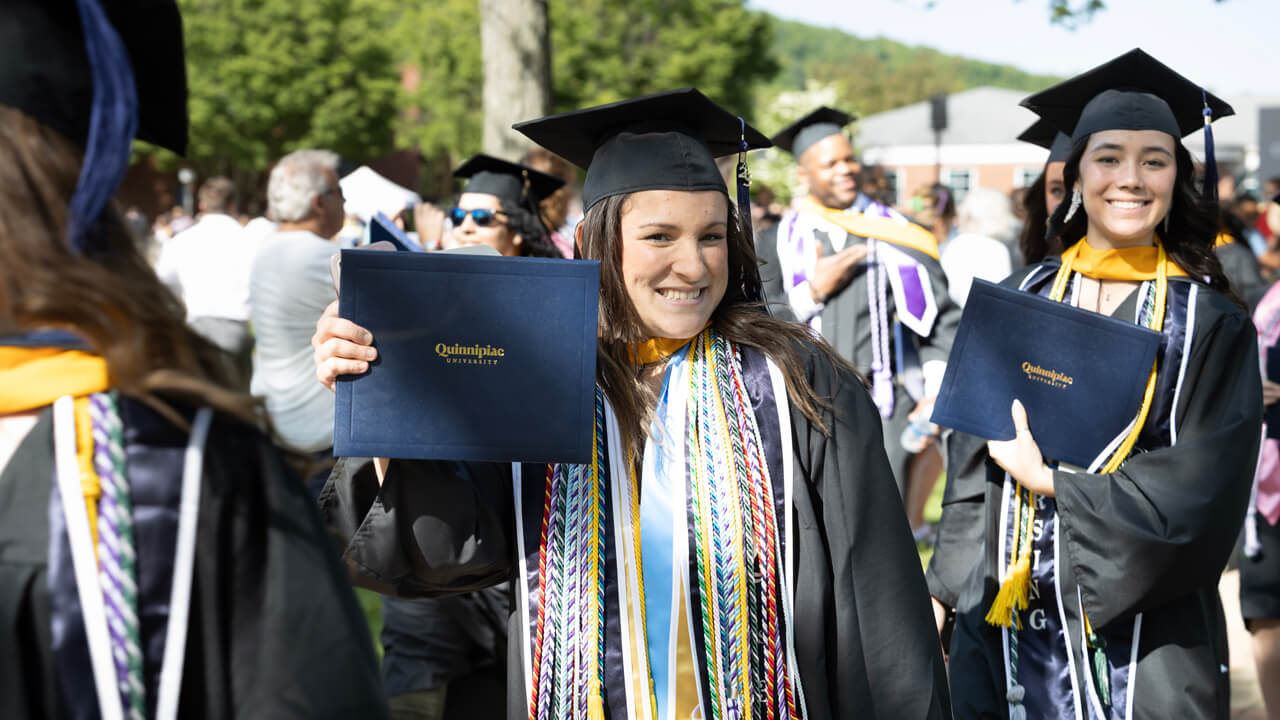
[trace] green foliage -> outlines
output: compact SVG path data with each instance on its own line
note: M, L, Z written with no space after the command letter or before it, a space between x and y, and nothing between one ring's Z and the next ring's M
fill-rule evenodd
M415 147L427 158L443 158L447 164L480 150L482 142L483 75L478 0L430 0L403 12L390 36L396 46L405 49L404 62L418 72L417 86L402 95L402 107L406 108L397 125L397 139L400 146Z
M944 54L930 48L914 47L883 38L862 39L836 29L818 28L795 22L777 20L774 24L774 45L781 67L772 87L766 90L764 100L782 90L803 87L810 81L834 87L844 107L863 116L921 101L936 93L950 93L986 85L1033 91L1049 86L1060 78L1030 74L1010 67Z
M713 99L738 112L750 113L753 85L774 75L777 67L771 55L771 17L746 10L741 0L551 0L549 9L552 32L553 66L553 104L557 110L566 110L684 86L693 85Z
M728 107L750 113L753 85L773 76L777 68L770 54L770 17L745 10L742 0L549 0L552 58L552 103L557 112L692 84ZM477 0L435 0L404 12L396 31L398 45L407 49L406 61L421 71L420 83L405 97L407 110L399 126L399 138L432 159L447 156L454 160L480 150L482 138L482 97L483 79L478 4Z
M324 147L354 159L375 157L391 149L399 83L398 71L382 33L392 20L389 0L178 0L184 18L191 128L188 160L206 174L258 173L286 152L305 147Z

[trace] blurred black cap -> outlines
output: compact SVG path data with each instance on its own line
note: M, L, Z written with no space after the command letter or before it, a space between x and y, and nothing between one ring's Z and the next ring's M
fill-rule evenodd
M0 104L18 109L57 131L79 147L86 145L93 92L92 77L75 0L4 0L0 2ZM132 66L138 98L138 138L184 155L188 137L187 92L181 17L174 0L101 0L100 4L122 40Z
M1046 162L1064 162L1070 153L1071 145L1071 139L1047 121L1041 118L1017 137L1018 140L1039 146L1051 151Z
M468 179L463 192L488 194L493 195L513 205L535 208L543 200L565 184L563 179L521 165L483 154L473 156L452 172L454 177Z
M844 127L854 120L854 116L839 110L822 106L783 128L771 138L774 144L798 157L814 144L828 137L842 133Z

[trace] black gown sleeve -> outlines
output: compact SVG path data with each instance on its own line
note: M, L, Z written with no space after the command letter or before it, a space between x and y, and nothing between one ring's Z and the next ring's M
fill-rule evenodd
M947 477L942 502L942 514L937 527L937 538L926 576L930 594L950 609L956 609L966 581L975 565L982 561L985 532L985 498L988 471L986 439L953 430L946 440Z
M777 250L777 241L778 225L775 225L756 235L755 246L764 298L770 313L775 318L792 321L797 319L789 304L787 295L783 288L783 280L780 262Z
M1054 472L1055 490L1066 559L1081 590L1085 610L1094 627L1102 627L1128 613L1140 612L1215 584L1236 541L1246 510L1260 437L1261 399L1256 334L1250 319L1219 295L1202 289L1195 333L1177 408L1177 443L1171 447L1133 455L1113 474Z
M1249 307L1251 312L1255 309L1261 298L1269 288L1267 281L1263 278L1260 265L1251 248L1245 243L1237 241L1217 247L1216 252L1222 264L1224 273L1229 281L1232 288Z
M238 423L215 419L206 448L191 607L179 716L185 718L384 718L388 716L378 664L365 619L312 498L265 437Z
M821 570L803 561L797 569L797 586L814 588L830 586L828 624L824 627L827 695L832 701L830 717L923 718L950 718L950 700L941 649L918 556L896 484L883 449L881 419L864 386L852 372L834 370L824 358L817 357L811 382L819 396L831 398L829 437L810 424L797 422L803 433L798 450L809 490L815 496L814 509L831 562ZM811 609L797 601L797 628L803 630L802 614ZM813 671L806 678L806 696L813 702L810 686ZM810 657L800 659L800 663L823 662ZM811 598L810 593L798 590L798 597ZM820 655L816 646L809 651L805 655Z
M382 593L403 597L444 596L481 589L509 579L515 556L513 531L514 523L510 467L502 464L392 459L383 484L379 488L372 461L366 458L344 458L338 461L320 497L321 508L343 545L343 556L354 584Z

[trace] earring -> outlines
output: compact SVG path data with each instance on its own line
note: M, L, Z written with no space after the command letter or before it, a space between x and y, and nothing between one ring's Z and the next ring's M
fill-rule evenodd
M1169 228L1171 213L1167 213L1165 217L1163 223L1164 229L1164 233L1167 237L1169 230Z
M1067 212L1064 217L1064 223L1069 222L1078 210L1082 202L1082 195L1079 188L1074 188L1073 191L1070 205Z

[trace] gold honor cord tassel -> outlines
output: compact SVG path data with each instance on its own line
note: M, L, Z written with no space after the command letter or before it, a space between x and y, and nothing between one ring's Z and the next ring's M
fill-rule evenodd
M1034 520L1035 494L1027 489L1025 503L1022 497L1022 488L1018 485L1015 489L1014 506L1015 530L1013 551L1005 577L985 618L986 623L997 626L1021 628L1017 613L1027 607L1031 581L1030 571L1031 537L1030 529ZM1152 404L1158 366L1154 362L1148 379L1143 400L1136 422L1118 449L1101 469L1102 474L1116 471L1130 453L1140 434ZM1150 327L1157 332L1162 331L1169 272L1167 255L1157 235L1156 294ZM1082 239L1062 254L1062 264L1056 275L1049 298L1057 303L1062 301L1072 272L1074 262L1086 240Z

